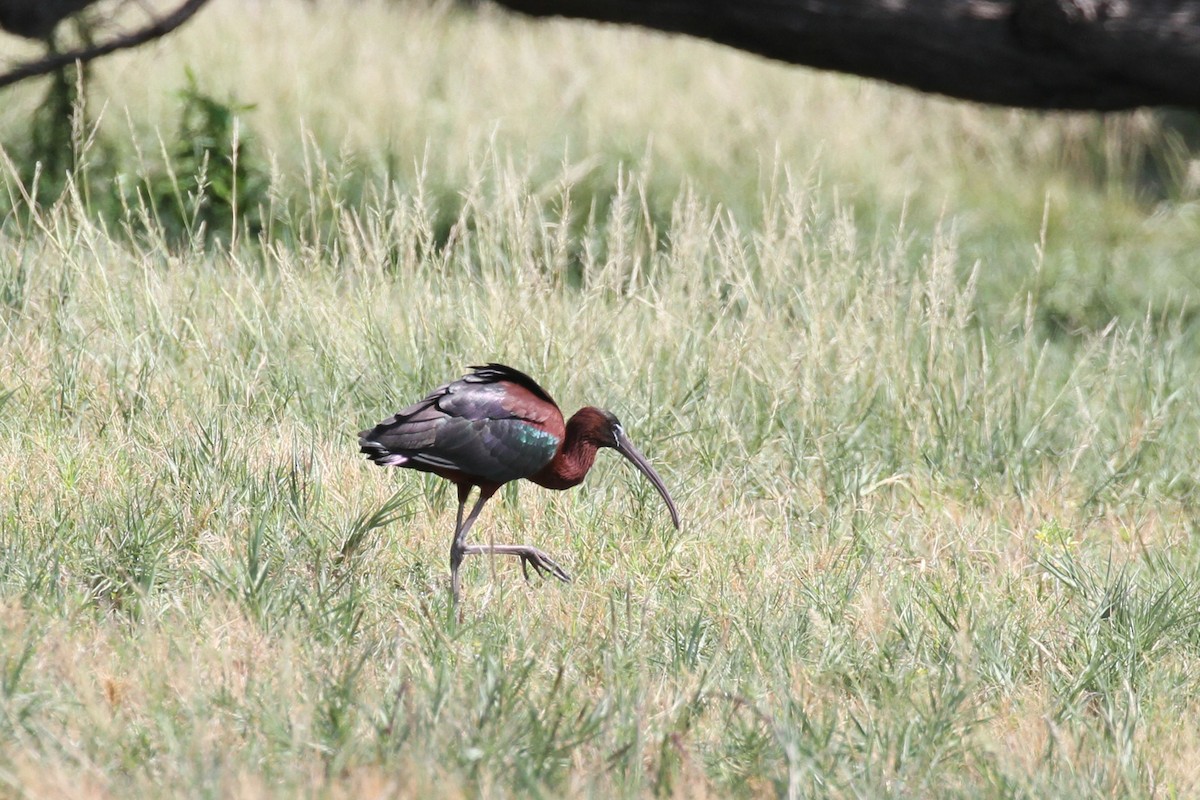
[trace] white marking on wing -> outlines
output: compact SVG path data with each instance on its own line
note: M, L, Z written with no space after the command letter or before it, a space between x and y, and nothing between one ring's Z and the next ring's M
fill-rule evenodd
M398 454L391 454L378 460L378 463L385 466L402 466L409 462L409 457Z

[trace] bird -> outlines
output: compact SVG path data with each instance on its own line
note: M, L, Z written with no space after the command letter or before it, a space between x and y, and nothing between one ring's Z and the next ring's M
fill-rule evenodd
M451 592L455 605L460 599L460 566L466 555L485 554L518 556L527 581L529 565L539 574L570 583L570 575L543 550L529 545L468 543L468 533L488 500L505 484L522 478L551 490L564 490L579 485L588 473L600 448L613 448L642 472L665 501L676 530L680 525L678 511L660 476L630 440L615 414L587 405L566 420L555 401L532 377L512 367L494 362L473 367L461 378L438 387L421 400L359 434L360 452L378 466L411 469L435 474L456 484L458 495L457 519L450 551ZM480 491L477 501L464 518L467 502L474 487Z

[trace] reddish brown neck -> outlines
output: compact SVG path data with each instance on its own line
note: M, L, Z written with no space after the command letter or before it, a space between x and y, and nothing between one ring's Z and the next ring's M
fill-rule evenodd
M529 479L546 488L561 490L573 487L581 483L593 465L597 451L601 444L608 422L598 410L591 407L585 407L576 412L566 424L565 436L554 458L539 472Z

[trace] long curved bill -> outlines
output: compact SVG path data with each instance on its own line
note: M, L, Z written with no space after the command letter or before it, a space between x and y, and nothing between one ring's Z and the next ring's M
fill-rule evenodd
M676 529L680 527L678 511L661 478L638 449L631 443L619 426L615 432L616 444L615 449L635 465L649 480L667 504L673 522Z

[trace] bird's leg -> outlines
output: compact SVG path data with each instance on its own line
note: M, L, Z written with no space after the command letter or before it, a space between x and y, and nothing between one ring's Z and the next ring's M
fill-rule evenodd
M464 521L463 512L471 489L470 485L460 485L458 489L459 503L455 533L450 552L451 585L454 602L457 604L460 594L460 587L459 568L464 557L469 551L465 543L467 532L477 518L484 504L494 494L495 489L488 490L482 487L480 497Z
M456 605L459 598L459 583L458 570L463 558L463 554L459 545L459 532L462 527L464 510L470 487L459 486L458 491L459 500L455 530L450 550L451 587L454 601Z
M551 575L566 583L572 582L570 576L551 558L543 551L538 548L526 545L486 544L463 545L462 554L484 554L515 555L521 557L523 573L528 581L528 566L533 566L538 573Z
M459 568L464 557L469 554L515 555L521 559L523 573L528 580L528 567L532 566L538 573L553 576L564 582L572 582L569 574L543 551L535 547L524 545L494 544L467 544L467 533L477 518L485 502L493 496L497 489L493 487L480 487L480 497L464 521L463 514L471 486L459 486L459 508L454 540L451 547L450 561L454 602L458 602L460 591Z

